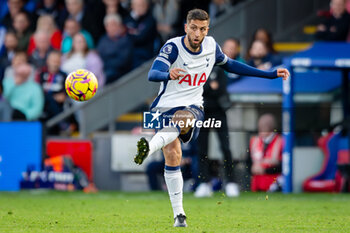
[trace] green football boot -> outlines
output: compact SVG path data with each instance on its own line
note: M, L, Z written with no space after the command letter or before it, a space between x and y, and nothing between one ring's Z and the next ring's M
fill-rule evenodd
M147 141L143 136L137 143L137 153L135 157L134 158L134 162L139 165L141 165L148 155L149 153L149 145Z

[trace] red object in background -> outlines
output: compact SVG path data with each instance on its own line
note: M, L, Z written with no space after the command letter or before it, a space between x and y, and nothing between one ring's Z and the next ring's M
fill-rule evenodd
M282 174L266 174L262 175L256 175L252 176L251 186L251 190L254 192L261 191L268 191L271 185L275 182L276 182L277 177L281 175Z
M320 10L318 11L317 12L317 16L320 17L330 18L332 15L331 10Z
M64 156L52 156L54 157L46 158L44 161L45 167L47 167L51 166L55 172L63 172L64 168Z
M56 50L60 50L61 49L62 37L62 33L58 30L56 30L51 36L50 40L50 44L52 48ZM33 34L30 38L30 39L27 51L28 56L31 56L33 52L36 48L36 45L34 40L34 36Z
M60 156L65 155L70 155L75 165L81 168L87 175L89 180L92 181L93 176L92 165L92 155L93 147L91 141L87 140L57 140L51 139L46 141L46 154L50 157Z
M347 150L340 150L338 153L337 163L338 165L345 164L350 164L350 152Z
M339 189L339 185L336 184L339 183L335 181L337 180L308 180L304 182L303 186L303 190L307 192L338 192L341 191L336 189L338 188ZM336 175L336 179L338 177L337 173Z
M342 175L339 169L339 165L346 165L350 161L348 149L340 150L339 147L341 138L340 134L335 134L332 132L322 137L318 141L318 145L322 150L325 157L323 163L321 170L317 174L306 179L303 184L303 190L309 192L340 192L344 188L345 183L343 182L348 182ZM329 178L333 176L329 174L334 172L334 178Z

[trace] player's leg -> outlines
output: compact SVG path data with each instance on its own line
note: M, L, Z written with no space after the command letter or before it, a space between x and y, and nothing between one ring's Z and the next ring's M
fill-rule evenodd
M192 128L186 125L186 122L194 119L194 115L190 112L186 110L179 110L174 113L172 120L173 124L172 123L169 127L165 127L156 133L149 142L145 138L141 138L138 143L137 146L138 149L137 154L134 159L135 163L141 164L147 156L152 154L172 142L181 134L185 134ZM181 128L179 124L180 121L185 122L185 126L184 124Z
M168 191L171 203L173 209L174 219L174 227L187 227L185 213L183 207L183 179L180 166L182 155L180 139L175 139L174 141L167 145L163 147L163 152L165 159L165 163L164 176Z
M150 154L157 150L163 148L163 152L165 157L165 170L164 175L170 198L173 209L175 221L174 226L179 227L186 227L186 217L184 212L182 203L183 195L183 179L180 167L182 154L180 141L178 137L179 135L184 142L190 141L192 137L195 138L198 136L198 129L194 128L192 129L191 125L185 124L189 121L193 122L193 119L199 120L203 120L203 112L199 107L191 106L183 110L176 111L172 119L172 122L177 123L177 126L172 128L167 127L161 130L153 137L149 143L144 139L140 147L138 144L138 150L145 152L142 156L136 155L135 162L141 164L148 154ZM183 128L179 126L180 121L184 122Z
M173 209L174 217L174 227L185 227L187 226L185 213L183 209L183 179L180 166L181 162L182 156L181 144L179 139L180 137L182 141L186 142L190 141L192 137L196 137L198 135L196 129L186 124L186 122L191 121L196 118L202 120L202 112L195 110L191 109L187 110L183 110L177 111L174 115L172 119L173 122L179 125L180 121L184 122L184 127L181 127L179 138L167 145L163 147L163 151L165 158L165 171L164 175Z
M182 156L181 144L179 138L176 138L175 140L168 144L163 147L163 151L165 159L165 165L164 176L173 210L174 218L174 227L187 227L186 216L183 207L183 179L181 169L180 167ZM180 121L186 122L186 121L194 119L194 115L191 112L183 110L175 112L172 121L178 125ZM186 135L190 131L191 127L185 126L180 128L181 135Z

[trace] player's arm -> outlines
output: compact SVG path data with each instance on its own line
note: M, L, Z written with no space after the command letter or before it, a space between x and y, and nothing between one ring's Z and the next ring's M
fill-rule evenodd
M169 74L168 69L169 71L169 66L165 63L156 59L153 63L151 68L148 74L148 80L151 81L156 82L160 82L165 81L169 79Z
M185 72L184 70L180 68L176 68L172 69L169 71L169 69L172 63L174 63L177 58L178 54L178 50L175 44L173 43L166 43L161 49L159 54L153 63L151 68L148 74L148 77L149 81L159 82L178 79L178 78L183 76L184 75L180 72Z
M223 68L228 72L233 73L235 73L239 75L250 76L260 77L264 78L273 79L280 77L282 77L285 81L289 76L290 75L288 70L284 68L278 68L277 70L271 71L264 71L250 66L232 59L227 57L221 50L219 46L220 45L216 45L216 65L220 65Z

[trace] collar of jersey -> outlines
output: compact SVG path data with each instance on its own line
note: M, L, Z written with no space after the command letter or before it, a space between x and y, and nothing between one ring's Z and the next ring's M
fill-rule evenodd
M184 35L181 39L182 45L188 53L192 54L193 55L197 55L201 53L202 51L202 43L200 46L200 50L197 52L193 52L189 50L186 46L184 41L185 37Z

